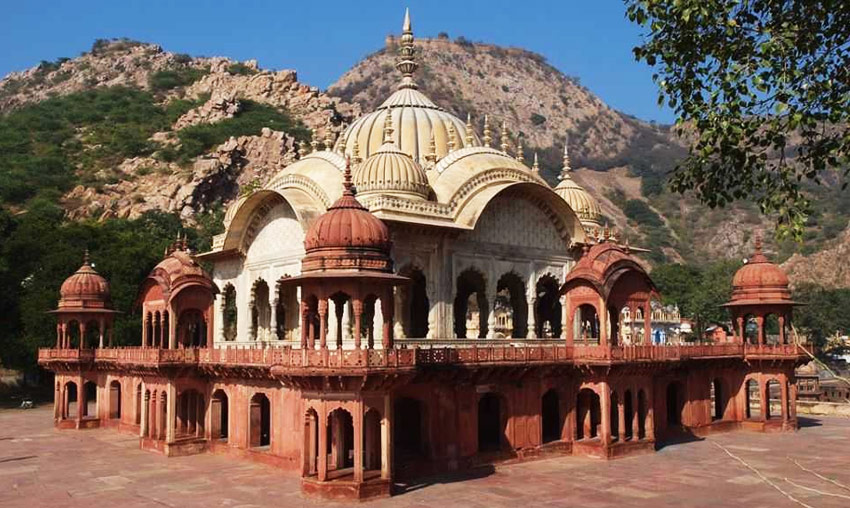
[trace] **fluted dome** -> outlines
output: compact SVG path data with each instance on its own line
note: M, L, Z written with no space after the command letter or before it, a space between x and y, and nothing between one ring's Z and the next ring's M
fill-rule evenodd
M86 253L83 265L72 275L65 280L60 288L60 298L58 307L62 309L73 308L107 309L111 307L111 297L109 284L107 280L96 272L89 262L88 253Z
M185 238L178 238L166 251L164 259L159 262L150 274L158 276L167 288L172 291L185 282L194 281L211 281L209 276L200 265L192 256L188 249L187 243Z
M321 216L311 225L306 234L304 242L306 254L302 262L302 272L337 270L371 270L392 272L392 262L389 255L391 247L389 230L383 222L372 214L356 199L349 168L346 169L343 195Z
M756 238L756 251L746 264L735 273L732 283L733 287L730 305L741 305L763 303L792 303L788 277L780 267L768 260L761 250L761 238Z
M393 130L390 116L384 126L385 142L376 152L357 167L354 173L354 183L359 194L364 196L374 192L397 194L425 199L429 196L430 189L427 176L423 168L406 153L398 149L392 139Z
M570 174L571 170L568 148L565 143L563 158L563 165L559 179L560 180L554 190L561 198L565 200L575 213L586 230L592 229L600 226L600 221L602 213L601 208L597 200L587 191L572 179Z

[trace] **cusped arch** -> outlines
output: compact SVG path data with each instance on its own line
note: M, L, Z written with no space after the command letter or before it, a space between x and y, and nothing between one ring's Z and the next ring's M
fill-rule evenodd
M268 189L259 190L253 193L244 200L236 211L225 233L225 237L221 250L231 250L246 253L248 248L259 231L260 224L276 206L287 206L301 226L305 232L310 223L326 209L325 203L327 196L317 196L313 192L294 186L274 190Z

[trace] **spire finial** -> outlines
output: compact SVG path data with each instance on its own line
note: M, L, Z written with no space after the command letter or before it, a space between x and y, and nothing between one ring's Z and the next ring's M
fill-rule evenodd
M333 147L334 140L332 131L328 127L324 140L324 147L326 151L331 151Z
M418 68L418 64L415 60L414 38L410 18L409 9L406 8L399 51L399 57L395 67L401 72L403 77L401 82L398 86L399 89L417 89L418 87L413 80L413 75Z
M317 133L315 129L311 129L311 143L312 152L318 152L319 142Z
M448 124L448 139L447 144L448 152L451 152L455 150L457 145L456 138L456 134L454 126L450 121Z
M354 188L352 180L351 167L351 157L346 155L346 160L344 172L344 177L343 184L344 190L343 195L348 196L355 196L356 192Z
M485 147L491 147L491 143L492 139L489 121L489 116L485 114L484 119L484 123L483 132L484 136L483 141Z
M86 266L90 266L90 259L89 250L87 247L84 251L83 261L83 265Z
M394 130L392 123L392 111L388 108L385 118L383 133L384 137L383 138L383 143L393 143L393 137L392 135Z
M500 147L503 153L507 154L509 146L509 136L506 121L503 121L502 124L501 139L501 143Z
M474 142L473 126L471 119L471 115L469 112L467 115L467 120L465 128L465 143L466 147L473 146Z
M303 158L304 157L309 153L308 150L308 146L306 141L301 141L298 152L299 158Z
M540 168L539 167L538 154L539 153L535 152L534 157L534 161L532 167L532 171L536 173L539 173Z
M571 165L568 148L569 138L568 133L565 140L563 156L562 161L562 168L561 173L559 177L561 180L565 179L570 178L569 174L571 170Z
M437 157L436 150L436 145L434 131L432 128L430 135L429 146L428 153L424 156L427 163L427 167L432 167L436 162Z
M524 164L524 156L522 143L521 139L518 135L517 138L516 160L522 164Z
M353 162L358 165L362 160L360 156L359 141L355 138L353 146L352 155Z

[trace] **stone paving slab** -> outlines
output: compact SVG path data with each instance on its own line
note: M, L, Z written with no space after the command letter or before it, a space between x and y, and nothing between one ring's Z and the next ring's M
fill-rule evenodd
M447 508L451 507L514 508L579 506L583 508L744 506L777 508L798 506L716 445L720 445L752 466L791 496L814 508L850 507L850 419L824 418L801 419L803 426L797 433L773 434L738 432L714 435L704 440L664 447L656 453L610 461L566 456L499 467L457 477L438 477L407 487L407 492L388 499L369 502L362 506L376 507ZM305 507L345 505L301 496L297 474L258 464L211 454L168 459L156 454L139 450L137 438L108 429L59 431L52 428L51 408L43 407L31 410L0 409L0 507L181 507ZM789 459L795 459L808 468L843 484L846 490L800 469ZM787 480L822 493L794 486Z

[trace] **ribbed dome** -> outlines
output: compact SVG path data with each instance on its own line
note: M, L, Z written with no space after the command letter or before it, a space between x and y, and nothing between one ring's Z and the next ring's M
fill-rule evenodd
M561 198L565 200L577 215L585 229L600 226L601 208L599 204L592 195L579 185L567 174L565 174L554 190Z
M770 262L762 252L761 247L761 238L756 238L756 251L750 260L741 268L737 271L733 278L733 290L730 304L773 303L792 303L788 277L780 267Z
M455 150L467 146L467 128L463 121L434 104L424 94L414 89L401 89L392 94L377 110L361 117L345 130L337 142L335 150L341 150L343 146L347 155L354 156L354 145L356 140L358 148L357 156L366 159L379 150L383 143L382 127L389 113L396 128L393 140L397 148L422 165L425 155L429 153L430 139L433 132L437 159L449 153L449 140L453 137ZM480 139L474 132L470 132L473 139L472 145L481 145ZM450 127L455 132L450 135Z
M345 190L340 198L321 216L313 224L307 232L304 240L306 255L302 261L302 272L339 269L354 270L364 269L391 272L392 262L389 255L391 247L389 231L386 225L371 213L356 199L348 167L345 174Z
M90 264L86 253L83 265L72 275L65 280L61 286L59 308L96 308L103 309L111 307L111 297L109 284L107 280L96 272Z
M392 132L391 117L387 117L388 121L384 128L386 142L376 152L357 167L354 173L354 183L359 194L364 195L375 192L399 194L424 199L428 198L430 189L427 176L423 168L406 153L398 149L392 140Z

